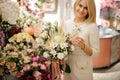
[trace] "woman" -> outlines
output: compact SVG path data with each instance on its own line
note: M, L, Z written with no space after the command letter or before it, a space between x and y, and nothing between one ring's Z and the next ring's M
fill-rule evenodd
M94 0L76 0L75 4L74 5L74 12L75 16L74 19L70 20L66 22L65 23L63 29L64 31L68 33L72 36L70 40L75 47L75 50L72 55L68 56L68 60L67 61L70 66L71 70L71 73L64 73L64 75L63 79L66 80L93 80L93 74L92 76L93 71L92 60L91 61L93 55L94 56L99 54L99 33L96 23L95 24L96 18L96 12Z

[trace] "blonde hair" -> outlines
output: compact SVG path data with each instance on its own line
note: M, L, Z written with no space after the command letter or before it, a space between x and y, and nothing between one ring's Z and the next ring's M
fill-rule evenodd
M91 22L96 22L96 9L94 0L85 0L87 4L88 10L88 15L86 17L86 22L90 23ZM81 1L82 0L76 0L74 4L74 15L76 12L76 8L79 4Z

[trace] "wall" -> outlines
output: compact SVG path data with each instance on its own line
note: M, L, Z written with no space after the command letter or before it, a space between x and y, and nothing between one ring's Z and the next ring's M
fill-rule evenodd
M61 21L61 17L59 16L61 16L60 12L61 10L61 6L60 8L61 4L60 4L62 0L57 0L57 7L56 5L57 9L55 12L48 12L44 13L44 17L43 20L46 21L51 22L58 21L60 24Z

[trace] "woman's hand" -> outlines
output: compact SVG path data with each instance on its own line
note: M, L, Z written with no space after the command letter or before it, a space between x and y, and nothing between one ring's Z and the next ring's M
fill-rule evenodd
M92 49L88 46L87 46L82 38L78 36L75 36L70 39L70 40L73 45L76 45L80 47L87 55L91 56L92 54Z
M81 46L79 47L83 49L85 46L84 40L80 37L79 36L75 36L70 39L70 40L73 45Z

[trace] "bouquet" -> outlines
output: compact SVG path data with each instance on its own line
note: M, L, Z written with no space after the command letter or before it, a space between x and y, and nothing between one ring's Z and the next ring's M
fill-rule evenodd
M59 27L57 22L53 24L49 23L45 24L44 29L41 33L39 37L35 39L37 46L36 44L37 49L39 49L41 55L46 58L50 60L52 63L51 62L52 68L52 80L60 78L61 74L60 75L61 71L61 70L63 66L61 63L61 61L64 61L67 56L71 54L74 49L74 46L70 43L69 38L70 38L69 34L66 34L60 30L60 27ZM67 65L66 72L70 73L68 72L70 72L70 68L69 65ZM61 68L59 67L62 66Z

